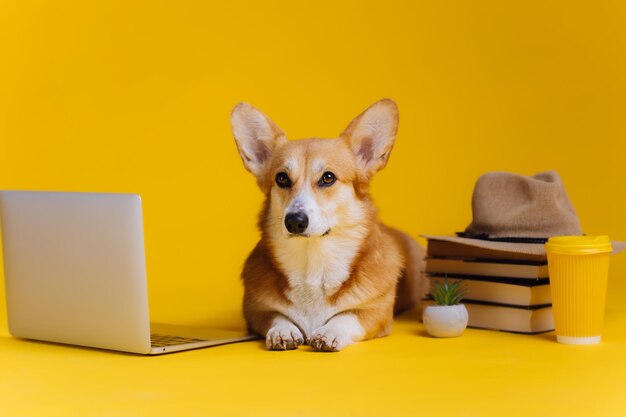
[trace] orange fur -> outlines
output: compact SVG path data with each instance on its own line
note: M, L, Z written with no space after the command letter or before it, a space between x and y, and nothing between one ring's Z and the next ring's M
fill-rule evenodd
M391 100L384 100L371 107L356 118L338 139L314 139L288 141L280 129L264 115L249 105L240 105L233 110L232 122L239 151L245 165L255 176L267 198L258 220L262 238L246 261L242 274L244 286L243 313L250 330L266 337L268 347L274 349L291 349L306 340L317 350L338 350L355 341L385 336L391 331L394 309L398 312L414 307L425 293L425 280L421 273L424 251L414 240L402 233L381 224L369 194L369 182L374 173L385 166L393 145L397 123L397 109ZM286 212L293 209L294 202L307 209L311 217L311 224L304 234L295 236L287 232L283 223ZM333 172L337 181L328 187L319 185L324 172ZM274 180L278 173L285 173L291 181L289 187L278 187Z

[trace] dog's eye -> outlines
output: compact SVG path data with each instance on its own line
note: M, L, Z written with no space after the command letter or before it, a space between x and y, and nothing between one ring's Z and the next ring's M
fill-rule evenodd
M329 186L333 184L336 180L336 176L331 172L328 171L323 174L318 183L321 186Z
M289 177L286 173L282 172L281 172L276 175L276 176L275 180L277 185L281 188L287 188L291 186L291 181Z

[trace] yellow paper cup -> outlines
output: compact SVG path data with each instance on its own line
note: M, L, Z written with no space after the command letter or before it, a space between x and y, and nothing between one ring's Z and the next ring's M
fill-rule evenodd
M558 342L566 344L596 344L600 342L603 325L610 253L613 250L608 236L560 236L550 238L545 246L548 258L549 275L553 306L555 328Z

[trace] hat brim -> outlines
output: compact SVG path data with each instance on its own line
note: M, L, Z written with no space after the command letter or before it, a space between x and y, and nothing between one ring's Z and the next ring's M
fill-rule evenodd
M544 244L532 243L519 243L494 241L453 236L444 236L420 234L420 236L430 240L438 240L456 243L476 247L500 251L513 252L522 254L537 255L546 255L545 246ZM626 249L626 242L615 241L611 241L613 250L612 249L611 255L616 254Z

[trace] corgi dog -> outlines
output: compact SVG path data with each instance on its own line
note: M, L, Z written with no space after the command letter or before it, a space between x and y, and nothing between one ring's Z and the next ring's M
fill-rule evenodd
M231 123L238 151L246 169L254 175L260 188L266 197L258 222L262 237L245 262L242 274L244 288L243 311L249 330L264 337L269 350L291 350L305 343L318 351L338 351L355 342L388 335L391 331L394 313L414 307L426 293L426 280L421 271L425 250L408 236L381 223L369 192L369 184L375 173L385 167L395 140L398 122L398 111L394 100L384 99L375 103L354 119L338 138L288 140L282 130L263 113L249 104L241 103L232 110Z

